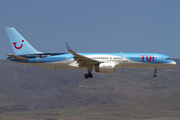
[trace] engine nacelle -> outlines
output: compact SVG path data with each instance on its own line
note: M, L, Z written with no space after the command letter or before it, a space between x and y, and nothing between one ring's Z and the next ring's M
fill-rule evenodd
M115 64L113 63L100 63L102 64L95 65L95 72L97 72L107 74L111 74L115 73Z

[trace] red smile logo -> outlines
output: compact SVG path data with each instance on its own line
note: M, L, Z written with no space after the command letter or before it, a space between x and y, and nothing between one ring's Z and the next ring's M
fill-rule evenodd
M16 44L18 43L15 42L13 43L15 48L17 49L21 49L23 45L22 43L20 47L17 47ZM21 41L24 42L24 40Z

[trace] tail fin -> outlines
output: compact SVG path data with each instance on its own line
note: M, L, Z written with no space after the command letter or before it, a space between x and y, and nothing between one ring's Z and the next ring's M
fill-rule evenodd
M21 35L14 29L16 28L9 27L11 28L6 28L6 31L12 46L15 53L15 55L19 55L30 54L36 54L41 52L36 51Z

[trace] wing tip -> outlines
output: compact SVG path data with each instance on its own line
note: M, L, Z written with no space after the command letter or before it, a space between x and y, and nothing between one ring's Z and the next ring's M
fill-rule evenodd
M68 51L73 51L67 41L66 43L65 41Z

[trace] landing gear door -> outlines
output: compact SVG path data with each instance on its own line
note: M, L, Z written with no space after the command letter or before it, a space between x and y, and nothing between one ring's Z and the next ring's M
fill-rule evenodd
M160 63L161 61L161 56L157 56L157 62Z

